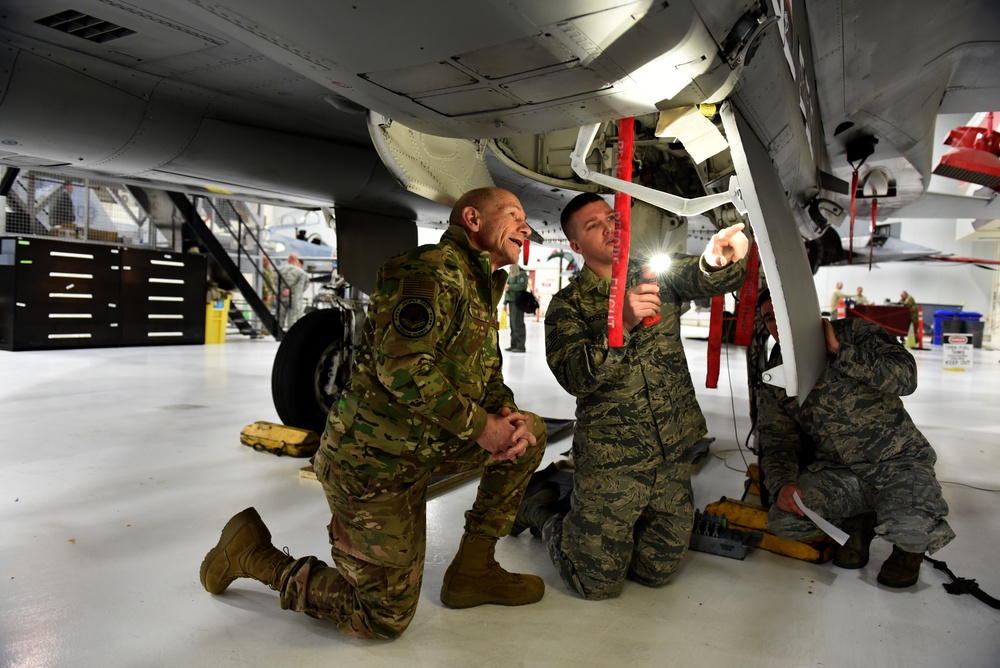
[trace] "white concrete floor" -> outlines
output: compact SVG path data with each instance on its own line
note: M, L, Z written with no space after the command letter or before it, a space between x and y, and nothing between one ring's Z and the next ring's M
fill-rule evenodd
M0 353L0 425L0 666L75 666L538 666L1000 666L1000 614L969 596L950 596L941 586L949 578L925 565L916 588L894 592L874 582L878 567L890 548L876 538L871 565L850 572L754 550L744 561L690 552L676 581L659 590L628 583L620 599L589 603L566 591L539 541L526 534L501 540L497 556L507 568L541 574L548 588L542 602L521 608L485 606L463 611L445 609L437 599L443 573L454 553L475 487L469 483L429 502L427 567L417 617L401 639L387 643L346 639L328 624L279 609L276 593L250 580L237 580L223 596L208 595L198 582L198 566L229 517L252 504L267 522L278 546L287 546L292 555L329 555L326 534L328 511L318 483L298 477L305 461L257 453L239 443L239 430L255 420L277 420L269 393L271 363L278 344L230 336L225 345ZM1000 599L1000 444L1000 352L977 349L972 372L945 373L940 348L919 352L920 388L905 404L935 448L957 539L937 554L958 575L976 579L986 592ZM725 350L718 390L698 389L715 444L693 479L697 506L742 493L745 465L736 448L748 429L743 349ZM572 417L574 401L556 386L544 364L542 323L528 322L528 353L507 359L507 378L522 406L549 417ZM704 386L706 343L685 341L696 385ZM568 435L549 445L546 463L570 447Z

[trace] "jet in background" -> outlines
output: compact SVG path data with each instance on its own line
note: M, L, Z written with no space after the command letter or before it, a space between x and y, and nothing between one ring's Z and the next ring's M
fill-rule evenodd
M906 4L849 0L638 1L566 0L473 3L435 0L418 3L221 0L99 1L9 0L0 27L0 163L12 167L126 180L134 184L262 201L334 207L342 274L364 290L384 256L415 244L414 221L443 221L456 196L471 187L496 183L519 195L537 232L548 241L559 241L558 210L578 191L612 192L593 178L614 174L618 119L636 119L634 237L682 250L692 228L714 229L749 215L776 305L791 395L811 386L821 364L817 297L808 278L814 266L844 261L845 220L853 204L859 236L870 230L873 204L879 221L920 201L930 180L935 117L940 113L975 113L1000 107L999 41L1000 5L989 0L912 0ZM700 212L704 220L691 226L687 207L659 208L663 193L688 201L715 195L736 201ZM594 132L588 143L579 128Z
M323 222L323 231L302 224L268 225L263 232L263 244L266 251L272 259L281 260L293 252L302 260L304 269L312 273L320 273L328 275L336 268L336 249L325 241L324 236L334 234Z

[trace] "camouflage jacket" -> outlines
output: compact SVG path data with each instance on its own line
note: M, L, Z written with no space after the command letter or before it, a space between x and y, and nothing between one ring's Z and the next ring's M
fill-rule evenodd
M463 228L450 226L438 244L422 246L387 261L379 271L363 330L363 341L355 357L350 384L330 412L322 444L328 455L373 474L392 478L402 457L412 462L428 461L440 455L442 443L452 441L472 442L484 431L488 415L506 407L516 410L511 391L503 383L498 342L496 308L504 288L507 272L501 269L491 274L489 254L472 247Z
M577 399L577 427L573 446L574 462L580 470L618 470L646 468L666 458L669 463L681 459L689 447L706 433L705 421L697 402L680 336L681 308L691 300L705 298L739 288L745 276L746 259L713 274L700 266L700 258L676 254L669 270L660 277L661 322L648 327L641 324L625 335L623 348L609 348L607 335L610 280L598 277L586 265L580 276L553 297L545 314L547 362L559 384ZM629 288L640 279L642 265L629 262Z
M277 282L275 269L272 266L262 267L262 296L265 301L274 296Z
M301 295L309 285L310 280L308 272L296 265L289 263L281 266L278 270L281 280L280 290L289 289L292 296Z
M849 299L853 297L853 294L843 292L835 289L832 293L830 301L829 310L832 314L837 314L840 304L840 299Z
M919 454L933 462L934 456L930 445L911 420L900 398L913 392L917 385L916 363L908 351L881 327L860 318L846 318L831 322L841 347L836 356L828 357L827 366L801 407L796 397L788 397L782 388L764 384L761 389L758 422L762 455L761 462L768 486L776 495L784 484L797 483L799 471L799 452L804 440L811 440L815 448L816 463L810 468L831 464L842 466L867 466L898 457ZM767 368L781 364L780 347L775 349Z
M505 298L506 303L514 302L517 297L517 293L528 290L529 280L528 269L521 268L515 273L511 272L507 281L507 290Z

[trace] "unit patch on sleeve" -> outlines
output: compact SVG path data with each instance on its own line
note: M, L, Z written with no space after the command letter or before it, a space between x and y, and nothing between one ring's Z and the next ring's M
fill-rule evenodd
M420 337L428 333L433 327L435 320L434 312L430 304L426 299L419 297L406 297L399 302L393 312L392 320L394 326L399 333L410 338Z

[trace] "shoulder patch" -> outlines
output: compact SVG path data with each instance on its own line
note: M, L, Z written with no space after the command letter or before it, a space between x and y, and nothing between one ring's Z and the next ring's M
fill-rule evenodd
M400 334L410 338L416 338L425 335L433 328L435 320L434 312L429 302L421 297L406 297L397 304L393 312L392 319L393 325Z

